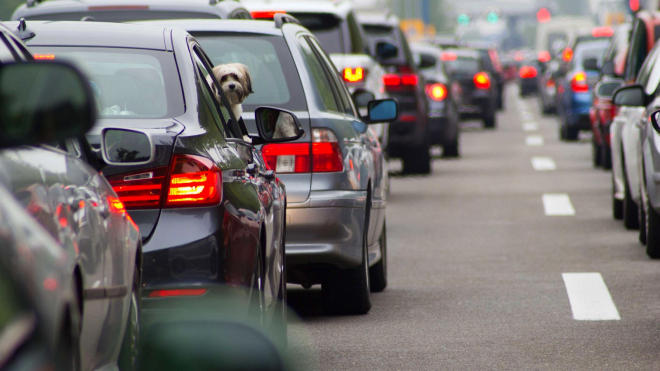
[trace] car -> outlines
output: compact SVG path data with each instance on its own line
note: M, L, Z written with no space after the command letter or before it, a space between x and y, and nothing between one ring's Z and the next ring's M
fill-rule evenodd
M140 325L139 321L142 265L142 254L139 230L127 213L111 186L100 172L101 168L82 134L94 124L96 109L90 81L69 65L51 61L54 67L61 66L43 79L35 70L31 73L14 74L13 89L23 90L32 85L44 84L44 89L35 101L50 105L72 101L77 103L54 112L51 119L34 123L35 137L43 136L47 144L23 146L5 149L0 152L0 181L24 206L26 211L66 250L73 255L73 264L68 267L76 290L81 316L79 339L80 364L82 369L113 368L130 368L136 365L138 354ZM20 33L31 32L24 21L0 28L0 38L5 39L0 46L0 64L31 63L33 56L10 30ZM40 117L34 110L25 114L25 121ZM49 138L50 133L59 131L61 136ZM11 142L11 135L3 135L3 141ZM21 120L21 126L30 127Z
M388 13L371 13L359 12L358 19L364 30L368 40L370 50L376 52L377 59L386 69L387 74L383 77L386 91L399 103L400 113L398 120L390 125L388 141L386 149L388 157L402 159L404 174L428 174L432 172L430 151L431 141L429 130L429 107L425 87L424 77L419 70L417 63L414 59L408 42L399 25L399 20L395 15Z
M61 0L55 1L33 0L27 0L25 4L18 7L12 15L11 20L17 21L22 18L29 20L78 21L82 20L104 22L125 22L144 19L178 19L182 18L225 19L252 19L251 15L242 4L236 1L208 0L185 0L174 2L167 0L151 0L147 3L137 4L119 0Z
M611 144L610 127L613 119L616 115L616 108L611 103L611 98L613 94L613 90L623 84L622 76L625 65L625 58L629 43L630 25L624 24L616 27L608 49L599 63L600 71L600 79L593 92L592 106L589 113L592 130L592 159L595 167L601 166L608 171L612 166Z
M556 16L546 22L541 22L536 29L535 42L536 50L538 54L548 61L551 59L548 56L552 57L561 52L568 42L579 29L584 28L590 29L596 26L592 18L581 16Z
M259 115L258 104L279 107L295 112L303 124L306 135L295 142L266 144L261 149L265 160L280 180L287 185L287 205L286 246L287 282L308 287L321 283L324 313L363 314L371 309L370 291L383 291L387 284L387 254L386 213L388 169L378 140L368 129L367 123L388 122L395 118L397 112L394 100L372 100L367 106L391 105L390 115L373 118L360 116L342 79L316 37L287 14L276 14L273 22L259 21L236 21L216 22L184 20L166 24L185 29L196 38L214 64L233 62L245 63L253 73L253 95L243 103L243 118L249 132L256 132L255 120ZM369 99L374 98L370 93L362 92ZM166 22L149 22L162 25Z
M497 92L497 109L501 111L504 107L504 93L503 91L505 83L503 73L503 69L496 49L488 44L478 43L470 43L465 45L471 49L478 51L484 69L490 76Z
M383 76L387 73L376 59L375 53L370 50L363 30L357 21L354 6L350 1L330 1L326 0L309 2L305 1L280 1L276 2L257 0L251 0L243 2L255 19L272 21L275 14L286 13L293 16L316 36L322 47L328 52L333 63L342 77L351 94L361 91L366 91L374 95L375 99L384 99L389 97L384 85ZM388 124L379 124L370 126L379 138L382 145L387 148L388 140ZM366 102L356 102L361 113L366 114Z
M639 121L644 113L644 106L625 106L616 107L616 114L610 127L612 162L612 209L614 218L623 220L624 226L628 229L639 229L639 205L641 201L639 178L638 149L640 134L639 128L635 123ZM622 78L627 86L635 84L641 75L641 70L644 63L651 50L660 36L655 30L660 24L660 17L655 13L644 11L639 11L633 20L629 47L627 51Z
M592 102L591 92L598 79L598 62L608 47L608 40L603 39L581 42L575 47L575 51L571 53L571 58L566 60L554 77L557 92L556 97L556 103L559 119L559 138L564 140L571 141L577 140L580 131L592 130L589 118L589 112Z
M460 135L458 105L460 101L460 86L446 70L444 64L441 60L442 52L439 48L431 44L417 42L411 44L411 49L414 55L420 62L419 69L425 80L425 90L429 107L429 125L428 129L432 145L441 145L443 150L442 157L459 157L459 139Z
M462 91L462 97L459 111L461 115L461 119L467 119L478 118L482 120L485 128L491 129L497 127L496 116L498 93L492 77L485 69L482 60L478 51L464 48L457 49L445 49L441 57L446 67L459 83Z
M539 71L541 68L541 64L536 57L528 58L522 62L518 70L518 75L519 93L521 97L523 97L535 94L538 92L538 87Z
M295 114L272 108L259 109L259 133L247 138L245 129L234 115L212 72L213 65L198 42L184 30L162 27L94 22L27 22L35 35L27 43L36 54L60 60L71 60L81 65L97 88L100 119L87 136L93 147L108 142L109 129L120 128L129 131L112 136L116 154L103 153L104 173L143 234L143 312L148 327L183 308L213 305L220 309L228 286L236 289L237 295L242 295L251 315L262 318L264 326L286 341L286 291L284 237L287 198L285 186L267 166L254 144L296 140L304 133ZM263 127L280 114L294 137L267 138Z

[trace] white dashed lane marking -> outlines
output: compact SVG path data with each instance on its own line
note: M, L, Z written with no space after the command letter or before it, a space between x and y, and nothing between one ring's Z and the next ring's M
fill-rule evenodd
M543 194L542 198L545 214L549 216L571 216L575 215L575 210L572 205L569 196L566 194Z
M544 140L542 136L538 135L529 135L531 136L527 136L525 140L525 144L528 146L541 146L544 144Z
M563 273L562 275L567 291L573 316L573 319L584 321L597 321L620 320L620 315L613 301L609 291L600 273Z
M556 165L554 161L551 157L532 157L531 161L533 166L534 170L539 171L549 171L556 170Z
M523 124L523 130L526 132L538 131L538 124L535 122L526 122L524 123Z

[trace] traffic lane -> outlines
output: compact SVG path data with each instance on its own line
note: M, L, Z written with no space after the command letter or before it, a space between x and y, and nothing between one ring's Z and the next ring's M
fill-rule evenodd
M500 115L498 130L484 131L472 125L462 135L462 158L457 161L435 161L433 176L395 178L388 208L388 242L390 285L386 291L372 296L373 310L366 316L329 317L321 315L320 308L306 312L320 298L318 290L291 290L289 295L295 308L302 313L304 324L292 330L306 333L309 343L296 349L312 349L321 369L473 369L477 367L488 369L657 369L658 330L660 266L646 258L643 250L637 245L634 232L626 232L620 223L611 219L609 192L609 173L591 169L589 143L559 143L555 119L536 116L545 145L533 148L525 146L520 113L509 99L508 109ZM622 317L621 321L585 322L573 320L562 276L566 272L601 272ZM571 217L548 217L543 213L542 194L547 192L563 192L569 195L577 213ZM531 167L530 158L537 155L552 156L558 164L555 172L536 172Z

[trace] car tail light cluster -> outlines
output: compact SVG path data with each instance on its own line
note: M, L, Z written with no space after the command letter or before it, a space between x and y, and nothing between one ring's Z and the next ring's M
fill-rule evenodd
M366 77L366 71L365 69L361 67L353 68L348 67L343 69L343 77L346 82L350 83L354 83L363 81Z
M524 66L520 68L519 73L520 78L527 79L536 77L538 72L536 68L532 66Z
M222 198L222 172L208 158L192 155L174 155L170 167L162 167L138 171L131 173L109 176L108 180L119 197L124 206L127 210L136 209L148 209L165 207L169 208L209 206L218 204Z
M455 53L447 52L443 52L441 55L441 60L444 61L453 61L457 60L457 56Z
M483 72L478 72L480 73L475 74L473 78L474 83L476 88L479 89L489 89L491 85L490 77L489 77L487 73Z
M192 289L164 289L151 291L148 295L149 298L159 298L169 297L192 296L200 296L205 294L209 290L206 288L196 288Z
M419 82L419 77L415 74L387 74L382 77L386 90L391 91L414 90Z
M273 19L276 14L283 14L287 12L283 10L275 10L273 11L255 11L251 12L252 17L255 19Z
M553 88L555 87L555 83L553 79L551 78L547 80L546 84L546 88Z
M582 72L579 72L574 74L573 78L571 80L571 90L576 93L585 93L589 91L589 87L587 83L587 78L586 73Z
M573 49L566 47L562 53L562 58L564 62L570 62L573 58Z
M329 129L319 128L312 129L312 143L293 143L267 144L262 147L262 153L266 163L279 174L288 173L333 172L339 172L343 171L343 158L337 137L333 131Z
M540 51L537 56L538 60L541 62L547 62L551 60L551 54L547 51Z
M443 101L447 96L447 89L445 85L440 83L433 83L435 84L430 84L426 86L425 90L428 97L435 101Z
M613 36L614 32L613 28L608 26L605 26L601 27L597 27L592 29L592 36L595 37L609 37Z

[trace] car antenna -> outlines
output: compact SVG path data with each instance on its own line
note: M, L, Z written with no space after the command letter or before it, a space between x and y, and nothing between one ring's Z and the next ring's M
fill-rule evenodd
M27 27L27 23L24 17L19 20L19 23L17 28L14 32L14 34L22 40L27 40L32 38L36 36L36 34L31 30Z
M27 0L26 4L28 8L34 7L35 5L44 1L45 0Z

